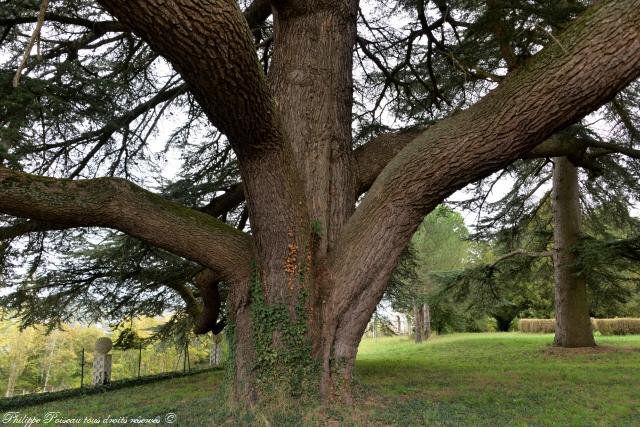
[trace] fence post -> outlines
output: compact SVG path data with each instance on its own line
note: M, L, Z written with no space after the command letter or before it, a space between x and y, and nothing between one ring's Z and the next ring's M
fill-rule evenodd
M185 344L185 346L183 358L183 373L186 373L187 365L187 344Z
M139 355L138 372L138 379L140 378L141 374L141 367L142 349L142 343L140 343L139 350Z
M191 370L190 362L189 349L189 342L187 341L186 349L187 363L188 372L192 371Z
M85 357L85 350L86 349L82 348L81 361L81 378L80 387L82 390L83 386L84 371Z

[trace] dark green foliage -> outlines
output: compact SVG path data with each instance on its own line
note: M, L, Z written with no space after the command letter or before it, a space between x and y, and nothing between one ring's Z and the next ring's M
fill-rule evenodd
M20 277L9 276L1 286L15 290L0 297L0 305L19 317L24 326L46 324L51 328L81 318L84 322L106 321L115 326L137 316L155 317L173 311L171 320L153 333L157 338L165 340L176 340L177 345L183 343L193 328L193 318L187 315L180 295L181 289L187 289L197 297L199 292L193 283L193 277L202 268L193 263L119 234L109 234L98 246L82 242L88 249L74 250L70 248L68 254L56 262L55 267L41 275L35 275L27 281ZM66 243L71 246L75 243L71 241Z
M444 291L437 278L445 272L460 268L469 261L470 249L466 240L468 233L461 215L443 204L427 216L411 241L393 275L385 296L395 310L411 315L415 304L428 304L431 315L431 325L437 333L471 330L487 330L482 318L478 323L477 313L472 310L466 310L459 304L455 295Z
M489 259L460 271L438 276L440 283L457 298L487 313L499 322L503 320L510 323L517 317L540 317L545 318L553 316L553 265L551 257L552 243L549 206L544 201L537 210L535 216L526 220L526 226L504 229L497 233L488 246L495 253ZM615 227L616 221L612 220L608 227L609 233L604 235L597 232L607 221L610 215L605 209L598 218L588 217L584 229L592 234L584 236L577 248L579 272L586 275L590 305L590 315L594 317L635 316L637 308L638 284L638 237L615 238L636 229L631 225L622 230Z
M0 1L0 164L30 172L60 177L87 178L98 176L120 176L156 189L166 197L192 207L204 207L222 191L226 191L239 181L234 156L225 138L209 124L176 72L143 42L102 10L95 2L86 0L49 0L43 33L28 60L17 87L13 87L12 82L37 16L39 1ZM164 332L185 329L185 304L176 288L187 287L199 302L199 294L190 281L199 266L114 233L84 229L49 231L36 228L27 235L11 237L0 243L1 305L20 317L25 326L44 322L52 327L63 322L81 319L85 321L105 320L115 324L134 315L153 316L168 311L176 312L175 318ZM246 216L242 204L220 214L223 219L244 227ZM174 173L162 171L168 157L183 161L175 179L167 180ZM1 215L0 227L21 226L23 222ZM163 140L157 139L159 131L169 135Z
M578 262L581 273L588 277L589 297L591 305L591 315L597 318L631 316L640 316L638 301L640 301L640 238L636 236L626 239L616 239L600 240L589 237L585 237L576 249L579 255Z
M117 349L124 350L139 348L143 345L143 340L132 328L128 327L120 330L112 346Z

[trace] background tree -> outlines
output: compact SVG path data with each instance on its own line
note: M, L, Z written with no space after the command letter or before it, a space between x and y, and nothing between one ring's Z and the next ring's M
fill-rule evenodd
M469 235L461 215L444 205L440 205L431 213L427 215L410 241L411 250L404 256L407 257L394 274L398 276L386 295L386 299L390 300L394 309L413 315L415 341L420 342L424 339L428 339L431 333L430 301L439 290L432 276L436 272L455 270L460 269L467 260L468 250L468 244L465 240ZM405 274L402 269L408 267L412 269L411 274ZM394 292L394 288L401 286L405 289L399 292ZM440 316L436 315L436 323L440 325ZM437 307L437 312L441 311L441 307ZM437 328L440 333L443 328Z
M546 193L533 212L529 211L520 222L511 227L496 230L490 240L486 242L487 254L465 270L438 277L446 293L450 292L464 304L480 308L495 318L499 330L508 330L516 317L548 318L554 316L554 290L557 285L554 281L553 248L553 215L551 207L550 193ZM638 295L637 254L637 219L621 227L619 217L612 215L608 209L593 210L585 219L579 242L571 249L577 256L571 265L585 281L587 306L585 310L587 317L614 317L639 315L634 302Z
M586 215L605 204L614 205L609 208L621 223L630 223L628 211L637 200L638 157L640 153L637 149L640 134L638 129L638 88L636 84L629 87L595 117L583 120L561 134L555 135L556 142L548 142L549 146L563 147L562 157L554 157L559 151L553 148L546 156L544 144L538 147L534 157L547 157L546 163L539 160L528 160L516 163L496 176L476 186L476 195L466 207L473 205L480 211L484 206L488 196L499 179L510 174L516 181L513 189L490 209L490 215L481 228L480 235L496 228L512 228L531 212L535 212L536 204L529 201L553 176L555 224L555 307L557 323L555 344L564 347L595 346L590 327L585 279L578 269L572 247L576 245L581 234L579 226L583 208ZM526 54L520 55L512 48L519 37L509 31L511 16L517 16L522 5L516 3L507 5L500 2L487 2L488 7L500 12L489 28L501 41L500 55L506 63L516 66L533 52L520 45ZM563 16L558 10L581 9L580 2L560 2L545 19L549 25L545 30L553 32L562 27ZM588 172L589 180L582 187L588 194L578 201L578 176L573 167L580 167ZM605 130L600 122L609 121ZM552 174L550 164L556 165Z
M390 6L407 17L408 24L399 30L388 22L398 14L386 6L371 15L355 1L315 2L257 1L244 10L235 2L98 1L51 2L43 15L31 3L15 2L3 11L1 43L4 61L4 166L0 167L0 210L8 216L3 241L25 233L58 230L52 237L31 236L31 241L4 249L9 267L30 257L30 268L23 281L9 281L16 293L44 299L55 293L72 295L73 287L54 292L33 285L43 267L43 254L70 244L71 229L103 227L117 230L198 265L198 275L188 268L180 298L190 305L200 333L219 328L220 282L229 285L227 309L234 350L234 387L238 401L255 402L280 377L291 393L318 387L325 398L348 393L358 343L405 245L425 216L455 190L505 167L562 129L609 100L640 73L639 4L635 0L599 2L569 26L581 8L570 2L549 3L560 18L552 22L545 8L525 7L512 22L492 3L395 3ZM182 108L188 117L168 144L184 152L186 169L180 181L163 186L144 178L155 164L148 138L171 107ZM390 86L398 93L418 94L412 98L391 97L407 114L399 117L410 124L436 123L428 127L367 138L378 129ZM38 17L46 22L39 37L40 55L28 55L25 69L20 67L26 42ZM486 60L476 52L507 52L511 47L517 61ZM566 29L555 36L544 27L558 24ZM363 68L354 82L353 64ZM249 217L250 233L241 231ZM273 26L262 27L271 14ZM321 379L312 375L320 365ZM352 111L357 132L352 135Z
M553 257L555 285L555 313L556 323L554 344L563 347L584 347L595 346L589 314L585 276L580 274L576 262L577 256L572 250L579 241L581 234L582 215L579 197L578 169L567 157L554 157L552 197L554 241Z
M586 148L581 157L572 156L555 158L547 164L533 161L514 166L510 172L516 181L514 188L498 201L485 205L490 214L480 225L480 236L494 235L500 230L505 230L508 235L516 236L522 227L527 227L549 195L553 201L555 274L557 334L556 345L570 347L594 345L589 320L589 307L586 284L589 279L577 264L577 243L586 235L599 236L610 240L611 236L605 229L626 230L617 237L624 239L635 238L640 232L636 221L629 213L634 206L638 197L637 177L638 173L638 159L634 136L636 127L631 116L627 115L627 125L617 121L617 128L606 143L584 124L575 127L565 138L577 140L591 140L611 149ZM477 191L474 203L484 204L488 196ZM541 191L553 176L552 194ZM583 215L589 223L589 229L583 231L580 225ZM580 180L577 165L585 172ZM511 250L524 250L511 244ZM530 172L533 166L538 173ZM628 92L635 92L633 86Z

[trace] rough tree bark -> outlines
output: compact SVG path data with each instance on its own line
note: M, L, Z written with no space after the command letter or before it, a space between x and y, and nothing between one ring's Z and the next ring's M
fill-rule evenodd
M507 76L495 90L475 105L415 134L401 134L399 145L381 143L353 151L351 145L351 58L356 29L357 0L274 0L274 56L270 76L264 76L255 53L251 30L234 0L207 1L203 0L99 0L100 4L168 60L179 71L214 126L226 134L236 154L251 223L251 236L243 234L202 212L178 206L119 179L75 181L38 177L0 167L0 212L72 227L100 226L114 228L202 264L231 286L228 307L234 359L234 398L239 402L254 402L266 394L265 387L281 382L318 389L326 400L340 394L348 399L357 346L401 253L425 215L457 189L494 172L527 153L551 135L600 106L640 74L640 0L602 1L595 5L546 48ZM356 194L369 188L356 210ZM314 376L315 369L301 369L309 364L320 368L320 379ZM368 154L370 161L356 161L358 152Z
M553 206L554 250L555 309L556 323L554 345L562 347L586 347L595 346L590 320L585 277L578 272L575 263L577 257L573 249L579 240L581 231L581 211L579 193L578 168L566 157L554 157L552 201Z

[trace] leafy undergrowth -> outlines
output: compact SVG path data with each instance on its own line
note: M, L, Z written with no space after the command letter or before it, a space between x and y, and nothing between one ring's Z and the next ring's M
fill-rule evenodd
M160 425L168 425L167 420L181 426L234 425L320 425L341 426L346 425L509 426L541 425L610 426L640 426L640 336L614 337L598 337L598 343L606 348L593 351L577 350L550 351L551 335L508 334L460 334L436 337L420 345L413 344L405 337L371 339L363 341L358 359L355 407L334 406L330 408L312 407L308 405L283 405L253 414L238 415L226 406L216 391L224 378L221 372L212 372L81 398L77 398L24 409L19 413L42 418L48 412L59 412L58 420L90 417L104 421L108 416L112 420L127 418L130 424L144 418L159 421Z

